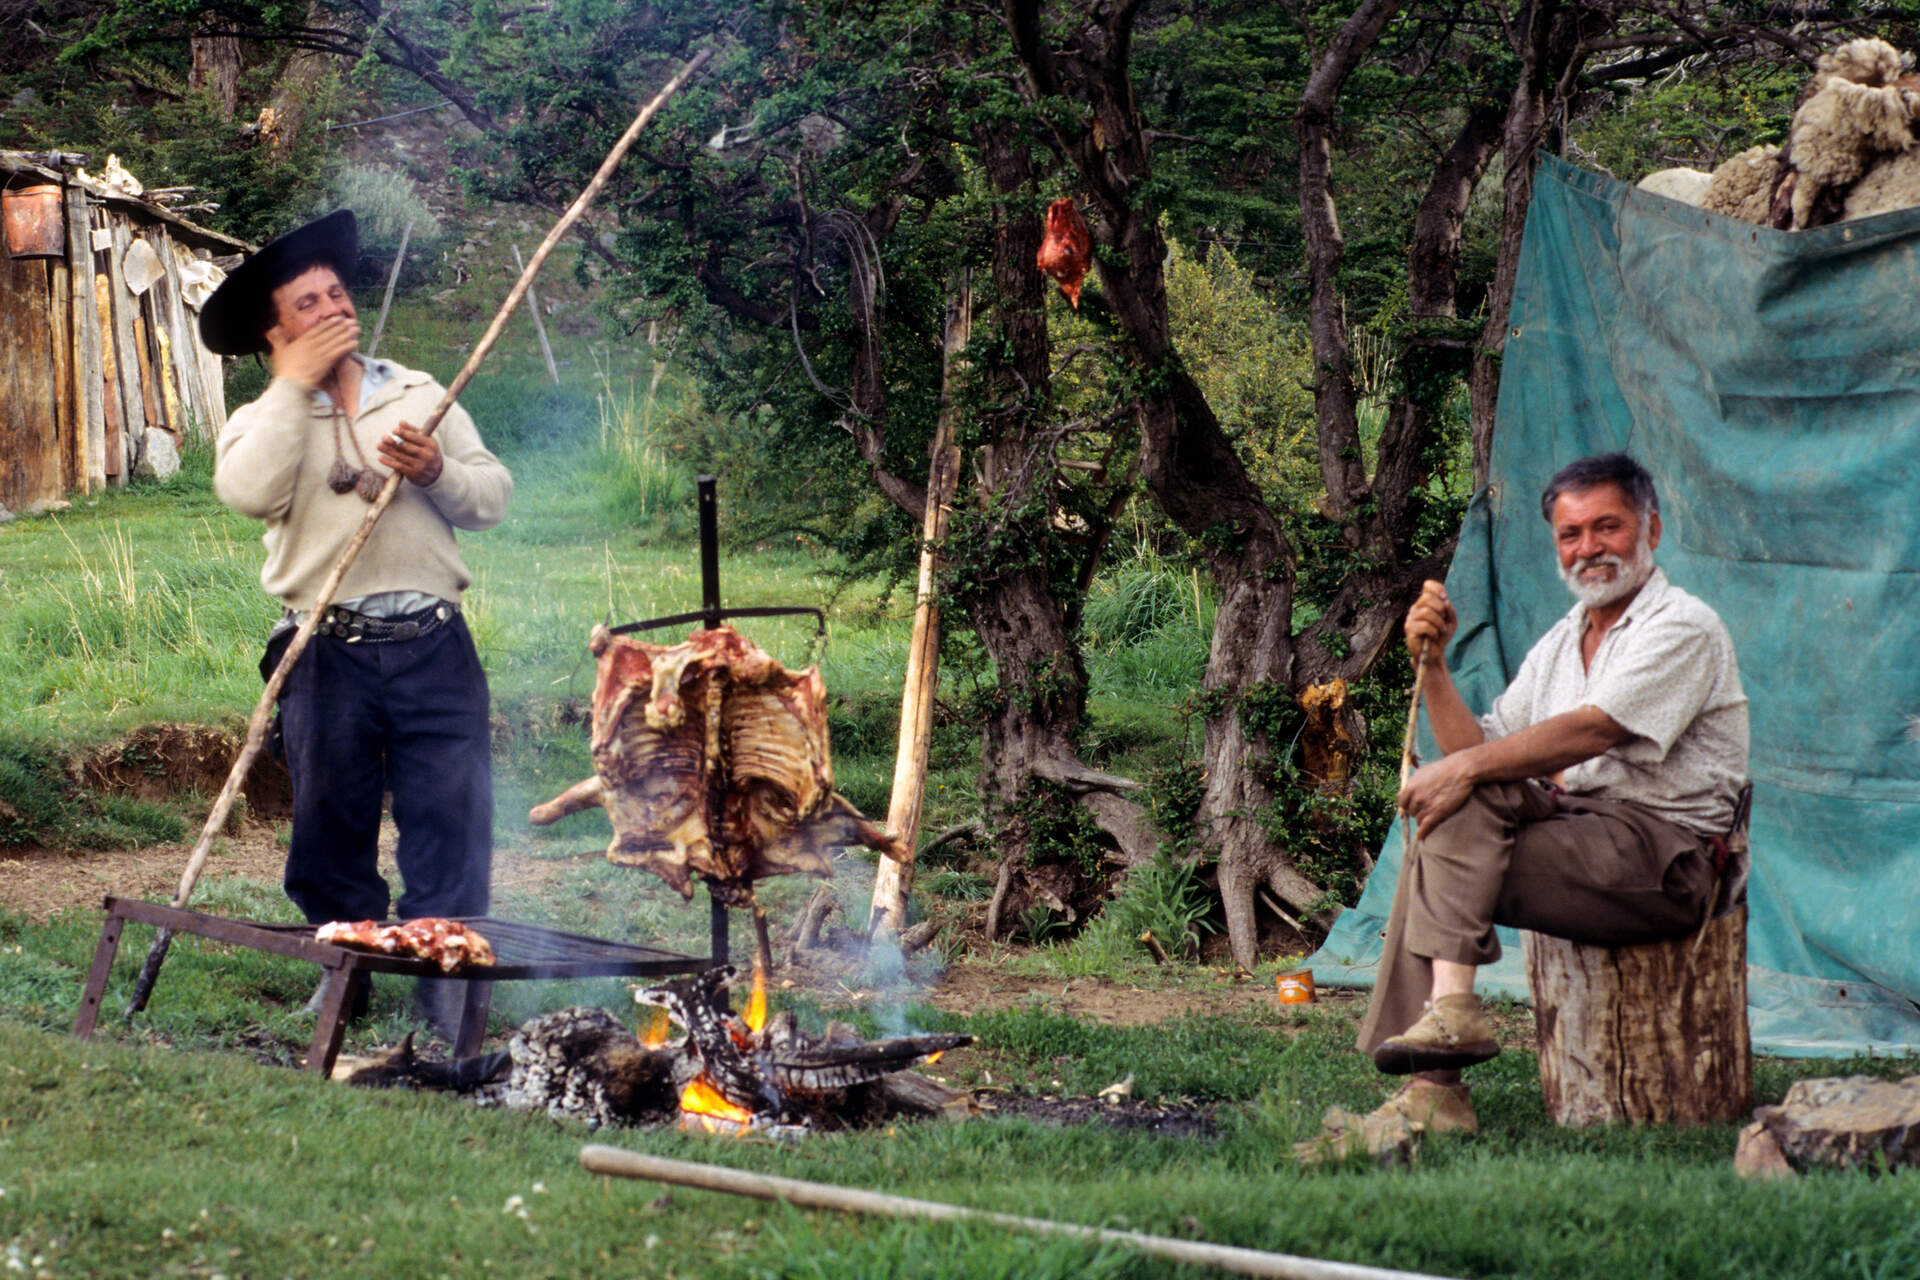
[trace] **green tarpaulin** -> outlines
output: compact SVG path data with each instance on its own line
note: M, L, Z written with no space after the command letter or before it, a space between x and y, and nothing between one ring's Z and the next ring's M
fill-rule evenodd
M1582 455L1625 449L1651 469L1659 486L1665 535L1656 557L1672 581L1714 606L1732 633L1751 706L1754 874L1749 893L1749 997L1755 1049L1783 1055L1920 1052L1920 719L1920 208L1793 234L1714 216L1547 158L1541 163L1526 227L1503 367L1489 486L1472 502L1446 584L1462 620L1448 660L1469 706L1484 711L1534 642L1570 605L1537 496L1557 467ZM1399 867L1402 837L1396 825L1356 909L1347 910L1310 964L1322 983L1370 985ZM1482 989L1525 995L1517 935L1503 929L1507 955L1483 974Z

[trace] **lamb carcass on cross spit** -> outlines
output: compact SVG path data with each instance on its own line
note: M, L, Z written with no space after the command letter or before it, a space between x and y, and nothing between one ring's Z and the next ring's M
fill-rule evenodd
M617 636L595 626L588 644L598 663L590 744L596 775L530 812L530 822L543 826L579 809L604 806L615 829L608 860L650 871L690 899L695 875L736 897L761 878L796 872L829 876L832 849L860 843L897 859L903 856L893 840L833 790L823 682L815 666L793 673L730 627L696 631L683 644L660 646Z

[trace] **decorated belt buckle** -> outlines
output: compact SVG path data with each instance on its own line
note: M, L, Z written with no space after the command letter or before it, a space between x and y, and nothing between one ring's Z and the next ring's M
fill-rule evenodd
M396 641L408 641L417 637L421 632L420 624L416 621L410 619L399 623L394 626L391 633L391 638Z

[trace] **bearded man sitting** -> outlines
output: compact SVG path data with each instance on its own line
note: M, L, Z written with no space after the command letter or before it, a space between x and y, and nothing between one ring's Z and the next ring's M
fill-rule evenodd
M1685 936L1739 900L1745 881L1744 855L1730 864L1726 840L1745 779L1748 749L1747 703L1729 635L1713 609L1670 583L1653 562L1662 527L1653 479L1635 460L1619 453L1581 459L1555 474L1542 495L1542 511L1552 528L1561 575L1579 603L1529 650L1513 681L1484 717L1473 716L1452 681L1443 656L1458 622L1443 585L1429 580L1405 621L1406 642L1424 664L1429 724L1443 756L1410 775L1400 793L1400 809L1419 830L1398 881L1374 993L1358 1042L1383 1072L1415 1077L1383 1107L1440 1131L1473 1132L1478 1125L1460 1070L1496 1056L1500 1048L1474 987L1476 968L1500 958L1495 925L1509 925L1599 946L1636 944Z

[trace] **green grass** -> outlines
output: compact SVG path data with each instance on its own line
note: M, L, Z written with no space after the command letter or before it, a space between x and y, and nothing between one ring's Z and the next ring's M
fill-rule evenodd
M166 980L179 1019L81 1044L23 1007L35 988L49 1006L71 1006L88 918L37 926L0 920L0 1244L42 1256L51 1275L560 1275L813 1277L1146 1276L1172 1274L1166 1264L1068 1242L1038 1242L989 1228L852 1219L585 1175L576 1158L585 1141L984 1208L1454 1276L1908 1276L1920 1269L1920 1182L1911 1175L1813 1175L1785 1185L1744 1183L1730 1172L1731 1128L1559 1130L1544 1119L1531 1055L1513 1052L1471 1073L1485 1130L1478 1140L1431 1139L1415 1172L1300 1170L1286 1156L1326 1106L1370 1107L1384 1084L1350 1048L1351 1017L1332 1007L1123 1029L1022 1008L964 1018L911 1006L901 1012L918 1027L971 1029L981 1042L942 1065L956 1080L1080 1096L1132 1074L1138 1097L1215 1106L1218 1136L1171 1138L1094 1126L1061 1129L990 1115L968 1123L899 1124L882 1131L810 1138L797 1145L709 1142L651 1130L592 1133L535 1116L484 1111L447 1096L355 1091L247 1060L292 1016L261 1011L250 992L281 987L272 957L175 955ZM1836 1070L1836 1064L1761 1064L1761 1095L1776 1100L1793 1074ZM194 966L222 974L221 985L185 997ZM1873 1063L1890 1076L1914 1064ZM26 956L38 977L14 976Z

